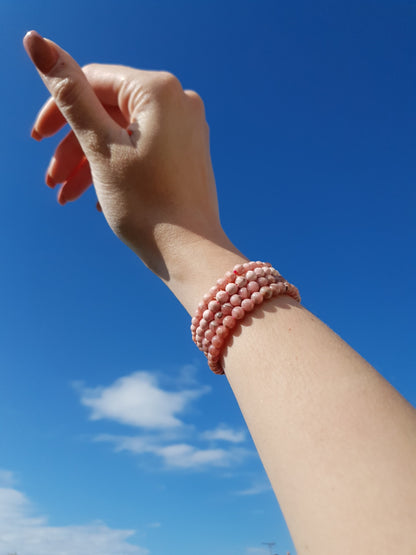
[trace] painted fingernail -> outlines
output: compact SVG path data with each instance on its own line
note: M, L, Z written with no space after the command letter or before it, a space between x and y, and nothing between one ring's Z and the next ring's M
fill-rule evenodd
M99 202L97 201L96 205L96 209L100 212L102 213L102 208Z
M59 204L63 206L64 205L65 205L67 201L66 200L61 188L58 194L58 195L57 199Z
M47 74L54 66L58 58L58 53L55 48L35 31L29 31L25 36L23 42L25 48L32 61L40 72Z
M56 183L51 176L50 176L48 172L45 179L47 185L51 188L54 188L56 185Z
M32 129L31 133L31 137L37 141L41 141L43 139L42 135L35 130L37 129Z

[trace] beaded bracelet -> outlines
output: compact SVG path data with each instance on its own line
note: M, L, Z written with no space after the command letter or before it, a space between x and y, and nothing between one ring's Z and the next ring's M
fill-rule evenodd
M199 349L203 351L208 360L208 365L215 374L224 374L220 361L226 343L238 321L243 319L247 313L253 311L256 305L260 305L263 301L282 294L290 296L300 303L299 292L295 286L287 282L271 264L257 261L237 265L222 278L217 281L217 285L211 288L198 306L195 316L192 318L191 327L192 338Z

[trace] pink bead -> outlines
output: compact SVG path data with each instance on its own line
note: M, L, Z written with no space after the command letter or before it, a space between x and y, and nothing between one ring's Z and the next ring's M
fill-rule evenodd
M236 276L232 271L227 271L225 275L225 279L226 278L228 282L233 282L235 280Z
M237 264L233 269L233 273L238 274L236 275L241 275L243 272L243 265L241 264Z
M229 299L229 294L225 291L219 291L216 296L216 300L222 304L227 302Z
M219 326L219 322L215 319L209 323L209 329L210 329L215 332L218 326Z
M221 278L217 280L217 284L220 289L224 289L224 288L228 282L227 282L226 278Z
M207 329L209 325L208 321L207 321L204 319L202 319L199 324L199 326L202 330L206 330Z
M212 339L211 343L218 349L219 349L222 347L223 343L223 339L221 338L217 335L215 335Z
M267 278L269 284L276 283L276 277L272 275L268 275Z
M240 320L245 317L245 312L243 308L241 306L237 306L233 309L232 313L232 317L236 319L236 320Z
M214 313L214 314L220 310L221 306L221 304L216 300L211 300L208 305L208 309Z
M256 267L254 270L255 274L259 277L263 277L265 274L265 270L261 267Z
M202 341L202 346L204 350L207 350L208 349L210 345L210 341L208 339L204 338Z
M246 271L246 272L251 269L251 264L248 262L247 262L243 264L244 271Z
M241 306L244 310L245 312L249 312L253 310L254 308L254 301L251 299L244 299L242 302Z
M230 329L232 329L234 328L236 324L236 320L231 316L227 316L224 318L223 325Z
M208 322L212 321L214 318L214 313L210 310L205 310L203 314L203 318Z
M220 355L220 350L212 345L211 345L208 350L208 353L215 357Z
M238 293L241 299L247 299L249 296L248 288L244 287L239 290L239 293Z
M237 283L230 283L225 287L225 291L230 295L234 295L238 290L238 286L235 284Z
M207 308L207 307L206 303L202 302L201 301L198 305L198 311L200 311L202 316L203 311Z
M213 287L209 290L209 293L211 298L215 296L215 295L218 291L219 290L218 287L215 286Z
M274 283L270 285L270 289L272 290L274 296L277 296L281 294L283 288L282 288L281 284Z
M248 283L247 288L248 292L251 294L260 290L260 288L259 284L255 281L252 281Z
M252 281L257 279L257 277L253 270L249 270L246 274L246 278L248 282Z
M218 327L216 333L219 337L223 339L227 338L230 332L229 328L223 325Z
M203 297L203 302L204 300L205 305L210 301L212 297L211 297L210 293L206 293Z
M259 277L257 280L258 283L260 287L265 286L269 285L267 284L269 283L267 278L265 277Z
M237 278L236 276L235 283L236 285L241 288L241 287L245 287L247 283L247 279L243 276L238 276Z
M230 300L230 304L233 306L237 306L241 305L241 299L239 295L235 294L231 296Z
M193 317L191 321L192 325L197 326L198 326L199 322L199 319L197 317Z
M215 332L213 330L209 329L205 331L205 338L209 341L211 341L214 336L215 336Z
M261 304L263 301L263 297L262 293L258 292L254 292L251 296L251 300L255 303L253 304Z
M224 316L223 312L222 311L218 311L215 315L215 320L218 321L222 321L222 320Z
M275 276L276 277L280 276L280 274L276 269L272 268L271 269L271 275Z
M233 307L233 305L229 303L226 303L222 305L221 310L224 316L227 316L231 314Z
M204 337L205 333L205 329L204 331L201 327L198 327L195 333L195 334L198 338L201 337L201 338Z
M264 286L265 287L261 287L260 292L263 295L264 299L270 299L273 294L272 290L268 287Z

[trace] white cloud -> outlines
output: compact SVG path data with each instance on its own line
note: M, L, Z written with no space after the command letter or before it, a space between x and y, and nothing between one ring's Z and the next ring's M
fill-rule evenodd
M246 438L246 434L244 430L237 431L221 423L216 429L207 431L201 434L201 438L208 440L218 440L227 441L233 443L239 443L244 442Z
M21 555L148 555L148 550L132 544L126 541L135 535L135 531L112 529L101 522L95 522L81 526L50 526L45 516L36 516L32 503L20 490L9 488L0 488L0 553L17 553Z
M170 429L180 427L184 423L177 417L187 410L191 402L207 392L208 388L191 389L180 391L166 391L160 387L156 376L148 372L141 371L119 378L111 385L107 387L86 388L81 384L75 384L81 395L81 403L91 409L91 420L110 419L120 423L143 428L154 429Z
M236 494L239 495L247 496L252 495L256 495L267 492L272 490L271 486L269 482L265 481L265 482L254 483L253 485L246 489L245 490L237 491Z
M175 468L200 469L208 467L224 467L241 462L248 452L242 449L231 449L227 450L218 448L210 449L200 449L192 445L184 443L179 443L168 445L163 444L160 438L147 436L122 436L103 434L96 437L95 441L109 442L113 444L117 452L124 451L128 451L135 454L151 454L160 458L166 467Z

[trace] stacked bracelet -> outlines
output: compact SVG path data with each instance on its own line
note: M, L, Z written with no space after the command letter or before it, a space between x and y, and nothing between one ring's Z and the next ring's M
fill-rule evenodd
M216 286L212 287L198 306L196 313L192 320L191 327L192 337L199 349L203 351L207 358L209 366L215 374L224 374L220 361L223 350L238 321L242 319L258 305L274 296L278 296L282 294L288 295L300 302L300 297L297 288L285 280L270 264L257 261L236 265L233 270L226 273L224 278L219 279Z

